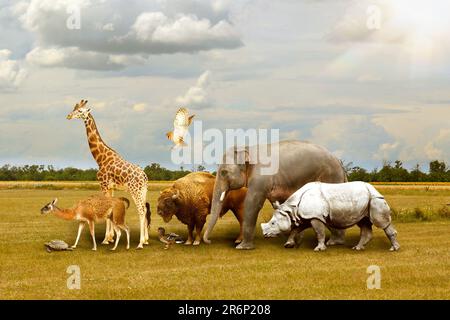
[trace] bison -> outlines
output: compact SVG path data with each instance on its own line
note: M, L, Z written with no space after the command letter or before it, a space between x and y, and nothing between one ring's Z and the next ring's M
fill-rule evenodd
M157 212L163 219L166 223L170 221L174 215L183 223L187 225L188 229L188 238L185 243L187 245L199 245L201 240L201 233L207 217L210 212L215 181L215 177L211 174L206 172L195 172L189 174L182 178L176 180L172 186L162 191L158 199ZM224 200L224 204L220 214L222 217L229 209L233 212L240 224L240 234L234 243L241 243L243 235L243 227L244 201L247 191L246 187L241 189L230 191L226 196ZM195 241L193 236L194 226L196 232Z

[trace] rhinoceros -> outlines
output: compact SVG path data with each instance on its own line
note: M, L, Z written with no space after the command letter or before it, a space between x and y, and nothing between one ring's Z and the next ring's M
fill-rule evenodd
M295 231L290 234L301 235L306 228L313 227L319 243L314 250L319 251L326 250L325 239L325 226L329 228L345 229L358 224L360 228L360 242L352 249L363 250L365 246L372 238L372 224L384 230L392 245L390 251L398 251L400 246L396 238L397 233L391 222L391 210L384 198L372 185L362 182L355 182L332 184L317 182L312 182L305 185L294 193L281 206L277 201L273 205L275 210L271 219L268 223L261 223L262 230L265 237L275 237L282 232Z

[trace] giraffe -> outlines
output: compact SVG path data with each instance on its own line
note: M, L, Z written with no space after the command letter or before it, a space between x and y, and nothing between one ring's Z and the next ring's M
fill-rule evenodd
M144 171L138 166L126 161L103 141L100 135L90 109L86 107L88 100L81 100L81 102L76 104L72 112L68 114L67 119L82 119L85 124L89 147L93 156L99 167L97 178L99 180L101 189L104 194L112 196L114 187L119 186L124 186L130 194L135 203L138 210L140 221L140 241L137 249L142 249L144 244L148 244L148 230L150 226L150 207L146 203L147 185L148 179ZM104 243L111 241L114 234L111 224L107 223Z

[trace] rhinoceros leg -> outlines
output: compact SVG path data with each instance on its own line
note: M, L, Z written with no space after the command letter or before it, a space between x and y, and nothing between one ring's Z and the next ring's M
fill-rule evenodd
M331 232L330 238L327 242L326 245L332 246L333 245L343 245L345 242L345 238L344 240L345 234L345 229L338 229L330 228L330 232Z
M357 224L360 228L360 239L358 244L351 249L358 250L364 250L365 246L372 238L372 225L369 219L364 219Z
M311 221L311 225L315 232L318 240L318 244L314 249L314 251L322 251L326 250L325 239L325 232L326 228L325 225L322 221L316 219L312 219Z
M392 246L391 245L390 251L398 251L400 247L399 243L398 243L396 235L397 235L397 232L391 223L387 228L384 229L384 231L387 236L391 242Z
M303 238L304 230L308 227L306 226L301 226L293 229L292 230L288 238L288 239L284 245L285 248L291 248L298 247L300 244Z

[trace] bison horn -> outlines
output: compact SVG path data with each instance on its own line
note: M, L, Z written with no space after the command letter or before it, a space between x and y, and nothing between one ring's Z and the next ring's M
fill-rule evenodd
M173 195L172 196L173 201L174 200L178 198L179 196L179 190L177 190L177 193Z
M272 203L273 208L275 209L279 209L280 205L281 204L277 201L273 202L275 203Z
M223 201L225 197L225 193L227 192L223 191L220 197L220 201L222 202Z

